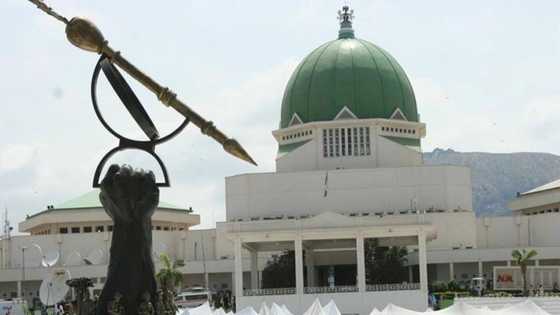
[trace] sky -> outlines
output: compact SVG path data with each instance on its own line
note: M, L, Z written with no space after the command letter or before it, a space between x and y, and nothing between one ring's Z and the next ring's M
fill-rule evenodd
M560 155L560 26L558 1L434 1L374 0L352 1L315 0L289 1L224 0L220 1L167 0L158 2L141 0L49 0L48 4L67 17L84 16L95 22L112 47L163 85L172 88L180 98L230 136L236 138L260 165L256 167L227 155L220 146L191 126L174 139L155 149L169 170L172 187L161 189L161 200L183 207L191 207L203 218L200 227L210 227L225 218L225 177L245 173L274 171L277 146L270 132L278 127L282 94L292 71L305 56L321 44L336 38L338 30L337 9L348 3L355 11L354 29L357 37L373 42L391 53L406 71L414 88L421 120L427 124L427 136L422 143L424 152L439 148L470 152L547 152ZM1 0L0 5L2 39L0 60L0 209L8 209L11 222L16 226L28 214L32 214L90 191L94 169L102 156L118 143L95 118L90 97L90 80L98 56L71 46L65 38L64 25L39 11L27 0ZM104 81L100 79L99 99L102 112L112 126L125 135L140 136L139 131ZM181 122L181 116L162 105L142 87L128 80L163 134ZM161 178L161 172L155 163L141 152L130 151L118 155L110 161L155 170L156 177Z

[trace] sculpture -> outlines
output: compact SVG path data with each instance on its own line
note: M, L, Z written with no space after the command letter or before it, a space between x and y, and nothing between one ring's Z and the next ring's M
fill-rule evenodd
M96 314L101 315L106 314L108 304L118 292L123 294L122 303L126 314L138 314L138 305L144 294L148 293L152 306L156 301L156 281L154 275L154 267L151 256L152 250L152 236L151 217L159 201L159 189L156 185L154 173L141 170L134 170L129 166L111 165L101 184L100 200L107 213L112 219L114 223L110 253L110 260L106 282L99 299Z
M77 17L69 19L57 13L41 0L28 0L42 11L65 24L67 39L74 45L84 50L97 53L101 55L92 80L92 98L95 111L104 127L119 139L119 145L104 156L94 174L93 186L101 188L100 199L102 204L114 223L110 261L106 283L97 303L96 314L139 314L139 307L146 314L154 314L153 305L165 313L175 310L172 290L163 291L160 301L156 305L156 282L154 276L154 267L151 257L152 234L151 229L151 217L159 201L159 186L170 186L164 165L154 152L155 145L166 141L178 133L189 123L194 124L205 134L221 144L224 150L235 157L256 165L251 157L235 139L229 137L179 99L176 94L166 87L161 85L127 60L121 53L111 48L98 28L90 21ZM147 136L150 141L137 141L126 138L116 133L103 119L97 107L95 92L98 74L102 70L127 109ZM158 131L130 88L117 69L117 67L124 71L156 95L159 101L185 117L185 121L171 134L160 138ZM103 165L114 152L126 149L140 149L154 156L162 168L165 180L157 184L153 173L135 170L128 166L112 165L99 185L98 179Z

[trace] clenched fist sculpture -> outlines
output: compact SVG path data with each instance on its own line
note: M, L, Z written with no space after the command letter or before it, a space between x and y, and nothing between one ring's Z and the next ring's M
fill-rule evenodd
M147 292L151 295L151 304L156 304L156 283L154 275L154 265L152 259L152 233L151 218L159 201L159 190L156 185L154 175L151 171L135 170L128 166L111 165L101 184L100 200L106 212L114 221L110 254L110 260L106 282L98 302L96 314L101 315L108 314L108 307L117 293L123 296L121 300L127 315L138 314L138 306L142 300L142 296Z

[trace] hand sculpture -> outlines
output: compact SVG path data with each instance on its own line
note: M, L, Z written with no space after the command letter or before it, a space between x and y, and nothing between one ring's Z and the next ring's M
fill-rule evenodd
M154 173L141 170L134 170L128 166L111 165L101 184L100 200L106 212L114 222L107 279L97 306L97 315L103 315L108 314L108 305L118 291L123 295L121 302L128 315L138 314L138 306L143 299L142 295L147 291L150 297L152 306L156 301L156 283L154 275L154 267L151 255L152 251L152 234L151 217L159 201L159 190L155 182Z

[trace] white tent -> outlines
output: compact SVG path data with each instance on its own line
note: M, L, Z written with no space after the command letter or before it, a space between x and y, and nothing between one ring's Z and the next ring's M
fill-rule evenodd
M284 310L280 306L275 303L274 302L270 308L270 315L285 315Z
M545 311L534 303L534 302L530 300L526 300L526 301L507 307L501 309L496 311L496 315L523 315L527 314L536 315L551 315Z
M258 315L270 315L270 310L268 306L267 306L265 302L262 302Z
M458 302L445 309L437 311L433 311L419 312L410 310L390 304L381 312L374 309L370 315L450 315L551 315L529 300L527 301L508 306L497 310L492 310L487 307L481 308L476 307L463 302Z
M331 299L329 303L325 306L323 307L323 311L325 314L326 315L341 315L341 313L338 308L335 302Z
M283 310L285 315L293 315L290 310L289 310L285 304L283 304L282 307Z
M246 307L240 311L235 313L235 315L258 315L256 311L251 307Z
M319 300L317 298L313 303L307 310L303 315L325 315L325 314Z
M214 310L213 315L226 315L225 310L224 312L223 308L217 308L219 309Z
M187 309L180 315L212 315L213 313L208 302L206 302L200 306L199 306L195 308Z

